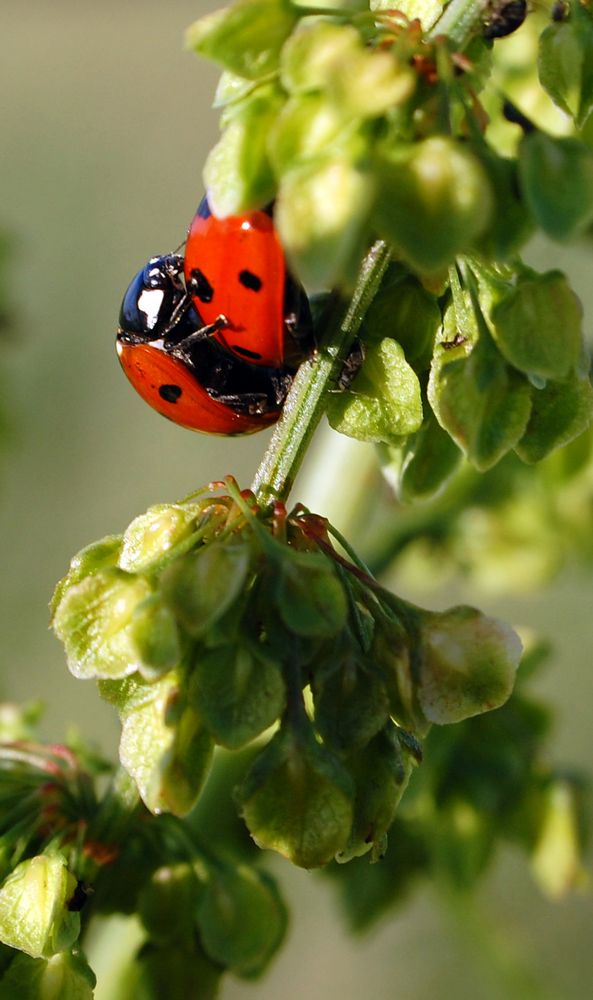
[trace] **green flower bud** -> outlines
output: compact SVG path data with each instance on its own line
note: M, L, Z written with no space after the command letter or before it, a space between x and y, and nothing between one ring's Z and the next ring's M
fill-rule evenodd
M282 47L294 28L298 16L289 0L238 0L231 6L214 12L193 23L187 31L186 42L188 48L219 63L226 69L240 76L255 80L273 73L278 67L279 57Z
M418 280L392 264L379 290L366 314L364 324L365 336L378 340L388 337L397 341L403 348L407 362L418 372L429 369L436 335L442 320L440 308L435 297L424 289Z
M377 624L371 653L373 661L381 671L389 697L390 715L400 726L421 736L425 735L429 728L427 721L420 707L414 678L418 669L417 636L411 638L403 628L398 632L391 623L382 622Z
M488 227L480 236L476 243L476 249L481 255L490 260L503 261L516 254L531 236L534 226L526 206L519 194L518 172L516 161L499 156L487 146L483 145L478 147L475 151L487 175L491 188L494 204Z
M493 307L491 313L492 331L500 351L510 364L528 374L559 380L566 378L579 364L583 350L582 319L582 306L563 274L555 270L541 274L531 273L519 278L515 287Z
M259 656L240 640L238 645L219 646L211 651L199 651L193 666L190 699L194 701L204 722L218 743L231 749L237 749L254 739L277 720L284 710L286 695L284 680L278 665L263 655Z
M525 433L514 449L523 461L530 463L538 462L552 451L565 445L582 433L590 424L593 417L593 390L589 377L579 378L574 376L565 382L548 382L544 388L534 391L532 395L533 403L531 414Z
M372 851L374 856L384 853L387 845L386 835L393 821L398 804L406 788L414 765L417 761L410 754L405 745L401 743L396 727L390 724L386 730L380 733L365 747L348 760L348 767L355 784L354 820L352 832L347 848L336 857L339 862L346 862Z
M412 503L433 498L441 492L459 467L463 455L450 436L440 426L430 410L419 431L412 435L398 448L386 448L382 456L382 472L403 503Z
M499 707L508 699L512 691L516 671L521 657L522 645L516 633L507 625L467 606L460 606L441 613L421 612L421 650L419 698L423 711L430 721L440 724L450 724Z
M158 595L152 594L137 606L134 612L131 624L130 636L140 657L139 671L146 679L151 680L178 665L181 655L181 646L173 613L165 606Z
M57 608L67 590L87 577L92 576L104 569L117 566L122 539L122 535L113 535L104 538L82 549L71 561L68 573L56 586L50 605L51 619L52 623Z
M521 185L527 203L539 226L551 237L558 240L567 240L577 236L587 228L593 220L593 150L582 142L573 138L557 138L541 132L532 132L524 137L521 143L519 165Z
M448 266L457 255L468 249L488 225L492 208L492 192L487 176L478 159L462 145L449 138L436 136L421 141L410 147L386 154L378 164L379 189L375 222L377 229L395 248L410 265L421 272L435 272Z
M541 34L538 67L540 82L556 105L572 117L578 128L582 128L593 109L593 63L591 56L593 49L593 18L589 8L575 0L570 4L570 15L568 20L552 24Z
M189 948L193 945L194 933L194 920L193 913L198 898L203 888L192 865L180 863L161 867L154 872L149 881L141 890L138 902L138 912L152 942L159 945L179 945L186 942Z
M346 624L348 608L345 592L332 564L324 555L308 552L300 552L286 548L279 566L278 578L274 577L271 596L286 627L299 636L315 638L331 638L337 635Z
M369 138L366 134L361 120L344 113L344 109L328 102L323 94L302 94L289 99L272 125L268 138L268 153L276 174L281 176L317 158L322 159L329 154L332 158L354 163L364 156L368 148Z
M149 508L146 512L133 520L124 534L122 546L118 562L119 567L127 572L141 574L159 568L163 559L195 530L197 508L166 504L160 504Z
M325 742L340 752L348 752L364 746L385 724L389 715L389 700L385 686L379 674L367 668L351 656L341 662L336 670L326 678L314 683L313 690L315 709L315 724Z
M355 28L347 24L339 24L329 21L319 20L314 22L302 22L287 41L282 51L281 66L281 81L284 88L291 94L298 94L316 91L325 92L337 69L342 65L348 65L353 56L362 49L361 36Z
M369 49L361 46L350 57L339 64L329 82L329 98L338 106L348 111L351 115L366 118L377 117L406 102L412 97L416 86L416 75L409 65L405 65L398 61L392 52Z
M170 565L161 577L161 590L165 601L185 630L192 636L202 636L224 615L237 600L245 585L250 566L251 556L248 546L244 543L212 542L178 559Z
M335 430L363 441L394 443L401 437L418 430L422 422L422 406L420 386L417 376L405 359L403 349L398 342L387 337L366 347L363 367L352 383L352 389L334 395L328 405L328 417L330 424Z
M194 942L191 948L175 947L170 944L155 947L149 944L142 948L136 960L137 979L134 983L132 995L139 1000L159 1000L188 997L192 1000L214 1000L219 995L220 981L223 970L208 959Z
M244 864L233 869L229 868L213 870L197 907L197 918L203 947L210 958L242 977L254 977L261 974L285 936L287 924L287 913L271 879Z
M352 800L353 792L351 779L338 760L316 741L312 734L304 733L297 738L289 731L281 730L255 760L238 793L242 815L253 838L260 847L276 850L297 865L306 868L318 867L328 863L338 852L344 850L350 834L353 812Z
M49 957L71 946L76 940L80 931L80 915L68 910L68 904L76 887L76 880L68 870L65 858L56 852L40 855L20 863L0 886L0 941L6 945L24 952L33 958Z
M190 811L196 800L210 768L214 743L194 709L185 703L176 672L172 672L149 684L129 679L122 687L119 699L119 709L123 724L120 746L120 761L137 784L140 795L148 809L155 814L167 811L183 816ZM116 702L119 695L104 687L102 692Z
M134 613L139 605L151 595L151 588L144 579L130 575L118 569L105 569L83 579L66 590L54 614L53 627L56 634L65 645L69 668L76 678L119 678L130 674L144 667L141 652L135 641Z
M556 778L546 790L542 821L532 858L532 865L535 876L543 891L553 899L560 899L573 888L587 884L587 874L583 864L583 839L580 827L582 819L582 805L579 801L579 788L568 779Z
M354 155L358 145L354 143L352 149L346 148L344 155L328 155L289 172L281 178L275 214L275 222L290 264L294 271L312 292L338 286L346 286L354 280L366 242L369 214L374 194L372 176L352 162L350 154Z
M276 183L268 153L269 134L284 103L285 97L273 83L259 88L250 96L233 107L221 139L208 156L204 170L204 180L212 210L220 216L239 214L245 211L262 207L272 201L276 193Z
M470 353L466 355L467 344L450 350L442 346L435 353L428 386L428 399L438 421L477 469L484 472L497 463L522 438L527 426L531 409L531 389L528 381L505 363L488 336L481 336Z
M23 954L16 955L8 970L0 981L0 1000L79 1000L92 1000L96 981L94 974L80 953L72 953L64 951L48 959L35 959Z

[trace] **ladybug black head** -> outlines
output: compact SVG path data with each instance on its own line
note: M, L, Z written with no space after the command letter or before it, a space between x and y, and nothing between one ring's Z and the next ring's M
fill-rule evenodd
M176 254L152 257L132 280L124 296L120 310L118 338L128 342L148 342L171 336L173 341L187 337L189 333L200 325L201 321L194 308L184 308L185 304L190 306L183 281L183 257Z

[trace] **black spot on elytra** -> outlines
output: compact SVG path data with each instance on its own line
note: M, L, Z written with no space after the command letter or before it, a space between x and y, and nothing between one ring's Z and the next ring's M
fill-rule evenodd
M236 352L248 358L257 360L261 358L261 354L251 351L239 345L234 344L236 345L232 345L232 349Z
M211 302L214 294L214 290L210 283L201 270L197 269L193 269L191 273L190 288L191 293L197 297L201 301L205 303Z
M259 292L262 287L262 280L254 273L248 270L242 270L239 274L239 282L246 288L255 292Z
M172 384L164 384L159 387L158 393L164 401L171 403L176 403L182 394L182 390L179 386Z

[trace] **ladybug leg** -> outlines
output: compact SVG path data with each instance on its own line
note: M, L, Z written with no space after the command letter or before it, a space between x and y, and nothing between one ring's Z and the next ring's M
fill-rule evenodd
M229 326L229 321L224 315L220 315L215 321L194 331L178 344L176 345L176 349L186 352L190 348L196 343L202 341L215 335L220 330Z
M356 339L347 356L337 382L335 391L346 391L350 389L353 382L360 370L363 364L365 356L364 348L360 340Z

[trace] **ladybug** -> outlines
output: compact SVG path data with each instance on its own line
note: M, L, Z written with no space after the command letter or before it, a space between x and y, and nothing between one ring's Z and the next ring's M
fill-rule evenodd
M312 347L312 323L308 300L304 290L287 271L284 255L269 211L256 211L220 219L212 214L206 195L202 200L191 224L186 242L184 271L186 287L196 308L206 323L214 323L222 314L227 322L214 336L218 343L235 356L259 366L276 368L299 363Z
M124 372L140 396L161 414L186 428L214 434L233 435L252 433L268 426L278 419L281 405L291 384L293 372L287 365L277 368L250 364L227 351L212 337L226 321L222 315L205 327L185 288L183 278L183 258L176 253L152 258L134 277L123 298L116 341L117 353Z

